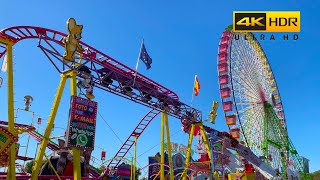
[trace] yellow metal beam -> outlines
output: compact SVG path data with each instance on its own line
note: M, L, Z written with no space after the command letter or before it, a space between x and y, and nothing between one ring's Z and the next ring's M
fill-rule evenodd
M11 48L14 44L14 42L12 42L6 39L0 37L0 43L6 45L7 46L11 46Z
M174 180L174 176L173 172L174 174L173 168L172 157L171 144L170 137L170 133L168 119L168 115L169 114L165 113L165 119L166 133L168 148L168 155L170 170L170 180Z
M202 122L199 124L200 130L200 132L202 136L206 149L207 152L209 157L211 158L211 154L209 145L207 136L204 129Z
M47 156L48 155L44 154L45 157L48 162L49 166L50 166L54 173L57 177L59 180L61 180L61 179L55 168L52 164L50 160Z
M193 137L195 126L193 123L191 126L191 129L189 133L188 148L186 157L184 170L182 175L182 179L185 180L186 180L187 171L189 164L191 153L191 149L192 145Z
M12 44L8 43L7 44L7 69L8 97L8 128L9 132L16 136L18 134L15 132L14 125L14 99L13 80L13 62L12 57L13 59L12 48ZM15 168L16 152L15 147L15 143L10 146L9 151L9 165L7 175L7 179L11 180L15 180L16 179Z
M161 144L160 153L161 153L160 168L160 180L165 180L164 171L164 161L165 157L164 150L164 126L165 118L165 114L166 113L162 112L161 117L161 141L160 139Z
M73 155L73 162L74 174L73 172L74 176L74 180L78 180L81 179L81 166L80 162L81 164L80 159L81 151L79 149L75 148L72 149Z
M217 171L214 171L213 175L215 178L215 179L219 180L219 178L220 180L219 175Z
M78 71L74 70L69 72L68 71L67 76L70 77L70 92L71 96L76 96L77 94L77 85L76 87L77 82L76 78L77 72Z
M81 179L81 164L80 160L81 150L77 148L73 148L72 150L73 154L73 162L74 176L74 180L78 180ZM77 85L76 79L77 71L74 70L69 73L70 77L70 90L71 96L76 96L77 94L77 88L76 83Z
M66 72L66 73L61 74L61 78L60 81L56 94L53 104L48 120L47 127L46 127L43 140L42 139L41 144L37 158L36 158L31 177L32 180L37 180L38 175L42 164L42 160L44 155L45 150L47 146L50 135L53 128L53 126L55 118L60 102L65 85L67 77L68 77L70 72Z

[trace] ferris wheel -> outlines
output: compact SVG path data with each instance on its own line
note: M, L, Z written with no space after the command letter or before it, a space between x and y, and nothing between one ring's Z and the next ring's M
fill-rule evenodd
M275 169L284 169L285 163L281 157L285 156L285 151L272 142L278 142L286 136L286 123L280 95L275 78L266 56L260 44L254 37L252 33L237 33L227 30L222 33L219 45L218 52L218 79L222 104L226 122L229 128L230 134L248 147L258 156L265 157Z

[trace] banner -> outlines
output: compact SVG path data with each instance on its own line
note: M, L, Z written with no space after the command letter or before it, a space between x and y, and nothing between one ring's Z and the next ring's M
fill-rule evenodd
M82 149L87 149L85 148L94 149L94 144L96 124L97 104L97 102L96 102L76 96L72 96L71 99L71 103L70 114L67 132L67 146L70 147L76 147Z
M215 141L217 142L212 142L212 146L213 160L214 171L222 171L224 167L223 165L225 164L223 160L224 159L223 148L223 141Z

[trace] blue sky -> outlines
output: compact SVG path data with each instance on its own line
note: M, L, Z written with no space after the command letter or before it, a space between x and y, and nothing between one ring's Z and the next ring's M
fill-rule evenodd
M146 1L76 1L72 3L59 0L47 4L42 1L11 1L5 0L1 2L2 10L2 16L0 16L0 29L20 25L38 26L56 30L66 33L65 22L70 17L74 17L78 23L84 25L82 36L83 41L134 69L139 51L141 39L144 38L146 47L153 60L152 68L147 71L141 62L139 72L147 76L177 93L183 102L190 104L193 84L194 75L198 74L201 86L200 95L196 97L193 106L201 110L205 115L209 112L213 100L220 101L217 77L217 48L221 34L225 27L232 23L232 12L245 10L260 11L301 11L301 30L298 41L266 40L261 42L270 62L278 84L285 110L289 135L300 155L310 158L310 172L320 169L319 142L319 127L318 123L320 82L318 54L320 37L317 32L319 28L317 11L320 11L320 1L277 1L273 0L263 1L250 0L232 1ZM14 48L15 90L15 107L23 108L24 104L23 99L24 95L32 95L34 99L31 109L44 119L48 118L51 107L59 80L59 75L51 64L36 46L37 40L28 40L16 44ZM139 121L150 110L139 105L106 92L96 90L96 100L99 104L99 112L112 128L123 142ZM160 143L160 116L152 122L138 141L138 148L137 152L139 164L143 166L147 165L147 157L155 154L159 150L160 146L150 149ZM111 158L122 144L98 114L96 134L96 145L105 149L107 153L107 159ZM55 127L66 128L69 105L69 90L68 85L64 93L55 123ZM180 121L170 116L171 141L186 144L188 136L180 130ZM7 105L6 74L0 73L4 80L4 84L0 91L0 119L7 120ZM222 111L220 106L214 128L223 131L227 130ZM21 112L17 118L17 122L31 123L31 115ZM34 156L36 143L31 140L28 155ZM57 128L53 130L53 135L63 135L63 130ZM97 147L93 156L100 157L101 150ZM24 154L25 149L21 148L20 154ZM25 136L22 141L26 141Z

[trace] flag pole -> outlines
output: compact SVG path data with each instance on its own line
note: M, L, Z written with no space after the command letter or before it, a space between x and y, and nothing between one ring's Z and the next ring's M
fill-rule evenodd
M192 109L192 105L194 98L194 89L196 81L196 76L198 75L195 75L195 77L192 91L192 97L191 101L190 110Z
M144 38L142 38L142 40L140 50L138 56L137 63L136 64L136 68L134 76L133 84L132 87L134 87L135 82L137 74L139 62L140 60L140 55L144 41Z
M2 65L1 70L1 71L6 72L7 70L7 54L5 54Z

